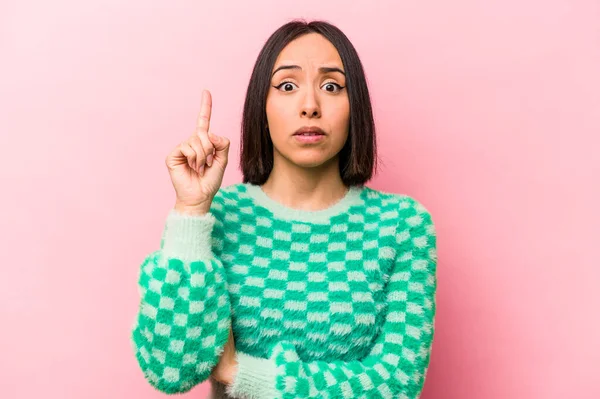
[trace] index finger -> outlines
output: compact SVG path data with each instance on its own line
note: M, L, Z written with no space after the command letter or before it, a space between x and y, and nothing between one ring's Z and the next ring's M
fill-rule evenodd
M201 107L199 115L197 121L197 129L204 132L208 132L210 124L210 120L212 107L212 98L210 92L207 90L203 90L202 95Z

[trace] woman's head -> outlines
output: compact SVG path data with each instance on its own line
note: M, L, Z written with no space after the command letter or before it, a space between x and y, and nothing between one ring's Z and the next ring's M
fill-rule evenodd
M371 178L374 172L376 160L376 148L373 115L367 85L360 59L351 43L339 29L328 23L319 21L311 22L293 21L282 26L267 40L257 59L249 84L243 113L241 147L241 166L245 182L262 185L270 175L276 157L301 167L310 168L319 167L331 162L339 163L340 175L346 185L362 185ZM298 134L306 126L325 133L319 136Z

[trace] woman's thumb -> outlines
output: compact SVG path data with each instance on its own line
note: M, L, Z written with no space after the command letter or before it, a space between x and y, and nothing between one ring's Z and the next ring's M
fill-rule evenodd
M228 139L224 137L218 136L214 134L209 132L208 136L211 142L214 146L216 151L216 156L227 156L228 151L230 143Z

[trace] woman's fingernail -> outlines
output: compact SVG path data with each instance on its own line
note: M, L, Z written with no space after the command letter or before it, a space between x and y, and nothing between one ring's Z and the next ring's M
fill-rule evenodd
M205 167L206 166L202 165L199 170L200 170L200 176L203 176L204 175L204 171Z
M209 167L212 166L213 157L212 153L211 155L208 155L207 160L207 164Z

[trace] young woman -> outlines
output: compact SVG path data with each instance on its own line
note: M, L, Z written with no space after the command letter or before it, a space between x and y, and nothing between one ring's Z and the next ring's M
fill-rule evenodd
M145 257L140 276L141 303L132 334L136 357L147 381L165 393L182 393L210 378L213 398L415 398L420 395L429 363L436 304L436 236L431 216L422 204L409 196L379 192L364 185L372 176L376 161L375 129L365 76L357 53L345 35L327 22L291 22L279 28L267 41L256 62L248 88L243 115L241 155L242 183L221 188L223 174L228 162L229 139L210 133L211 95L204 91L196 132L171 152L166 162L176 193L176 204L168 215L159 250Z

